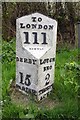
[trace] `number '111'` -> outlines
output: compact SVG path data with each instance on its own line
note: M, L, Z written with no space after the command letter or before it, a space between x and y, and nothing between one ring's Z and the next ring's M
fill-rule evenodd
M29 32L24 32L25 36L25 40L24 44L30 44L29 39ZM34 36L33 44L39 44L37 37L38 38L37 36L37 32L32 32L32 33ZM46 41L46 33L42 33L44 32L41 33L43 37L42 44L48 44Z

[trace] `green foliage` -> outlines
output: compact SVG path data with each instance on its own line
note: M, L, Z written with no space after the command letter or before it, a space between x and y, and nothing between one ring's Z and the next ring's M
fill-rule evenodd
M3 119L7 118L10 119L19 118L19 112L23 111L22 110L19 106L18 108L15 104L12 104L10 98L7 98L7 100L3 101L3 105L2 114L3 112L2 117Z
M66 63L64 67L65 67L65 71L64 75L62 75L63 80L64 78L64 84L66 87L69 86L71 87L72 91L74 91L74 93L78 92L78 90L80 86L79 84L78 86L78 79L80 76L80 67L77 63L73 61L74 62L68 63Z
M79 75L80 71L80 66L76 63L78 63L77 58L78 57L77 54L77 52L78 54L77 49L73 50L69 50L70 49L66 50L61 50L60 52L56 52L58 53L56 59L56 66L55 75L55 79L54 83L55 82L54 86L55 90L54 88L55 93L53 94L56 94L60 100L64 99L62 100L66 99L66 97L72 98L74 97L72 96L77 97L77 93L80 86L78 84L78 80L80 73Z
M3 41L2 48L2 92L3 90L2 94L5 99L6 94L8 94L9 87L10 83L10 80L15 80L15 69L16 71L15 66L15 40L14 39L9 42Z
M39 111L36 117L36 120L45 120L43 119L50 120L74 120L78 119L78 115L77 117L78 111L78 107L75 103L74 105L72 100L69 100L68 103L63 103L56 107L50 110L46 110L46 109L42 111ZM77 106L77 110L76 112L76 108Z
M9 42L7 42L3 41L2 44L2 62L4 63L5 62L9 64L9 62L14 61L15 61L15 39L13 39Z
M11 120L16 118L20 119L24 118L34 120L56 120L60 119L67 120L77 120L78 118L78 101L77 103L78 90L80 87L78 83L78 79L80 76L80 67L77 60L78 60L77 57L78 59L77 49L72 49L70 50L66 48L58 49L57 52L56 58L55 75L55 79L53 87L54 87L53 91L52 92L50 96L49 94L50 99L54 100L59 102L57 106L53 107L52 109L46 108L40 108L30 101L30 104L27 106L23 107L12 103L9 92L10 84L10 80L15 80L15 73L16 69L15 62L15 41L13 38L13 40L9 42L3 41L3 45L2 47L3 51L2 66L2 92L3 98L2 105L3 119L7 118L11 118Z
M25 118L34 120L37 115L39 111L36 105L31 103L27 106L26 107L20 114L19 112L19 117L21 118Z
M80 18L79 12L80 8L79 10L80 3L78 2L66 2L66 4L63 2L48 2L50 1L46 2L26 2L26 5L25 2L15 2L16 1L14 0L14 2L6 2L2 2L2 14L3 12L2 25L3 26L2 33L3 39L8 40L8 41L13 38L16 34L16 28L15 30L16 26L16 19L22 16L32 14L30 13L38 12L48 16L57 20L58 22L58 45L61 45L59 44L60 42L64 43L68 42L70 44L75 44L76 40L75 39L75 31L76 31L75 27L75 23L77 23L77 22Z

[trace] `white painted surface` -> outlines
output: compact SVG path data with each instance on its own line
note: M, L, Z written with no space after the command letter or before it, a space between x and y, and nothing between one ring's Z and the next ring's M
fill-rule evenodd
M56 45L57 27L57 22L54 20L43 15L38 13L35 13L33 14L19 18L17 20L17 24L16 43L16 55L17 59L16 68L16 85L20 86L20 88L27 92L29 90L33 92L35 91L37 96L38 100L42 99L45 95L46 97L48 92L52 90L52 87L48 87L51 86L53 84L54 80L54 75L55 59ZM32 26L33 28L35 24L36 28L32 29ZM32 17L36 18L34 19L34 21ZM44 29L44 25L45 27L47 29ZM25 27L28 26L29 26L29 28ZM42 28L39 27L41 26ZM22 81L21 83L19 82ZM32 91L33 89L34 91ZM24 33L25 32L27 33ZM43 91L40 91L41 90Z

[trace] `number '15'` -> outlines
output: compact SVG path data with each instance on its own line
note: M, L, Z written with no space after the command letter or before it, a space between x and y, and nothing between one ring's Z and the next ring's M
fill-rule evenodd
M29 37L29 32L24 32L25 36L25 40L24 44L30 44ZM34 34L33 44L39 44L37 37L38 38L37 36L37 32L32 32L33 36ZM42 44L48 44L46 41L46 33L43 32L41 33L43 37Z

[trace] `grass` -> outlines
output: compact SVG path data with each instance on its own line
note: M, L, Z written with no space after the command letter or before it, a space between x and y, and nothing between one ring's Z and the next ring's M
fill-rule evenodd
M11 42L10 40L10 43L3 41L3 44L2 49L3 53L2 56L3 54L2 61L2 87L3 93L2 91L3 97L4 99L7 93L8 95L8 91L10 80L12 80L10 79L15 80L15 70L16 72L15 63L16 65L15 60L15 45L14 38Z
M2 81L1 83L2 79L2 69L1 58L2 50L1 37L0 38L0 102L2 99L2 83L1 85ZM0 120L2 116L1 106L0 104Z
M78 76L80 76L80 68L78 60L78 49L76 48L72 49L66 48L65 47L57 49L56 59L55 72L55 80L53 88L54 88L50 95L48 97L54 101L56 100L60 103L59 104L51 109L45 109L47 108L39 109L36 105L36 104L31 103L27 106L24 108L20 106L13 103L12 102L9 93L9 83L11 79L14 80L15 80L15 70L16 72L15 65L15 41L13 38L13 40L7 43L5 40L3 43L3 52L2 75L2 86L3 104L2 108L3 114L3 119L6 118L11 118L11 119L12 120L12 118L24 118L29 119L27 118L34 120L45 120L43 119L50 120L56 120L60 119L67 120L76 120L79 118L78 103L78 98L77 100L78 94L78 90L80 86L79 87L78 80Z
M65 87L64 82L70 81L71 83L72 80L71 79L76 79L76 80L74 80L74 84L77 80L76 76L76 74L77 70L73 68L70 70L66 70L65 68L67 63L69 67L71 67L70 64L73 64L78 62L76 58L77 57L77 53L78 53L77 49L68 51L66 50L67 51L62 51L62 52L57 54L56 58L56 62L55 77L55 85L56 91L60 89L61 90L60 94L64 94L62 96L66 97L65 98L69 95L70 96L69 92L68 94L66 94L67 91L65 91L69 89L70 91L69 91L71 93L71 89L73 88L70 88L69 83L67 87L66 85Z

